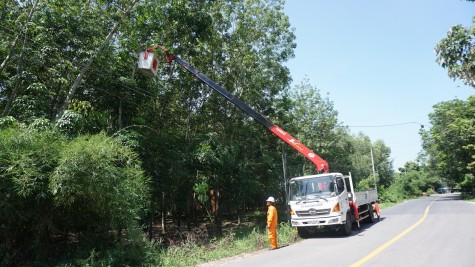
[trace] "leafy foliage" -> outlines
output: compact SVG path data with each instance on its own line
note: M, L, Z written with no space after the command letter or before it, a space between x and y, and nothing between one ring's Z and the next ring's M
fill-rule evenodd
M434 106L434 110L429 116L433 126L429 132L424 133L423 138L424 144L424 148L430 156L429 164L436 170L440 176L445 178L453 185L463 181L466 174L474 174L475 169L473 168L475 159L475 152L473 144L475 144L475 96L467 98L467 101L461 100L455 100L442 102Z
M401 173L396 174L393 182L386 189L383 185L383 190L381 190L380 201L385 202L391 202L396 203L405 199L409 199L419 197L421 196L423 192L427 194L433 193L441 184L441 179L437 177L433 177L430 173L419 166L416 168L408 168L404 169Z
M472 197L475 195L475 176L472 174L466 174L463 181L460 184L461 189L463 194L467 196L467 198Z
M318 89L310 84L307 79L290 90L288 97L291 102L290 117L286 118L289 122L289 131L297 133L295 137L304 144L315 151L330 163L330 170L344 172L350 164L350 153L343 153L351 148L350 139L348 133L338 121L337 113L328 97L322 97ZM300 162L291 162L292 166L300 167L300 170L296 168L291 169L290 174L296 176L313 173L315 166L310 165L305 161L300 160Z
M442 67L447 69L449 77L455 79L457 78L464 82L464 84L475 87L475 27L465 28L460 25L454 25L449 31L446 38L443 39L436 45L435 50L437 54L437 61Z
M104 40L131 1L71 1L7 1L0 2L0 59L11 56L0 70L0 130L1 214L0 219L1 251L5 264L23 254L25 261L65 253L77 244L77 265L147 264L136 259L155 252L151 244L144 244L138 224L145 227L149 238L156 238L155 225L159 218L164 222L162 233L166 232L167 218L190 225L207 212L216 229L220 228L223 214L237 215L263 208L263 200L272 195L285 204L285 181L283 177L282 154L286 154L288 176L314 173L314 168L301 155L289 149L262 127L181 68L172 65L173 74L160 69L159 76L153 79L141 76L136 64L138 53L156 44L165 45L172 53L180 56L257 111L275 122L329 162L332 171L345 173L351 171L361 187L369 187L374 180L369 152L373 149L379 189L388 189L392 197L394 180L389 148L381 141L372 142L366 135L352 136L339 120L332 101L307 80L290 89L291 77L285 63L294 56L295 34L283 10L284 0L215 1L197 0L141 0L128 15L130 19L122 21L111 42L104 44ZM397 188L413 183L416 188L406 188L411 194L423 190L418 173L401 180ZM73 94L69 90L87 62L93 62ZM68 95L74 96L60 118L55 117ZM262 236L256 232L254 242L262 244ZM119 252L128 248L136 258ZM34 237L33 246L26 245L29 237ZM468 142L463 149L471 152ZM469 162L465 169L474 169ZM121 238L127 234L127 243Z
M84 228L87 224L87 230L99 233L105 233L113 228L118 230L128 225L132 225L141 213L141 209L148 198L147 184L136 156L130 149L122 146L113 140L103 135L87 136L80 137L69 143L67 147L60 151L60 160L51 177L49 187L53 195L55 205L61 208L68 221L65 230L79 233L85 230Z
M81 137L73 141L69 141L51 126L47 127L43 122L41 131L30 128L12 127L5 128L0 131L0 147L2 151L0 158L0 197L2 201L0 205L0 235L3 264L7 264L12 260L41 259L52 257L65 241L72 238L81 244L85 242L99 246L116 237L108 235L114 230L118 231L134 226L141 213L148 196L148 185L136 156L131 150L120 145L112 139L103 135ZM41 123L31 124L38 128Z
M2 152L0 156L0 197L1 201L0 208L0 240L2 240L0 247L1 256L3 260L2 264L8 264L10 260L23 253L27 255L31 253L40 255L48 250L49 234L54 227L55 214L52 210L52 196L48 189L49 176L54 169L58 158L59 151L66 140L52 131L45 131L39 132L23 128L7 128L0 131L0 148ZM22 247L24 251L17 251ZM55 215L59 217L60 213Z
M473 184L470 177L473 177L475 169L475 141L473 133L474 129L475 109L475 101L473 96L466 101L456 100L440 103L434 107L434 112L429 115L434 126L430 132L422 133L424 144L424 148L430 159L429 165L434 168L437 174L447 179L449 185L453 186L459 183L463 184L464 192L473 192ZM465 28L461 25L455 25L449 31L446 38L442 39L436 46L435 50L437 54L436 60L442 67L447 69L449 77L454 79L459 78L464 84L475 87L475 26ZM466 0L473 2L473 0Z
M388 187L393 181L394 172L392 166L392 160L389 158L391 150L383 142L379 140L372 144L370 138L362 133L358 133L360 134L351 140L353 151L350 155L351 159L351 169L352 175L357 182L359 187L368 189L369 188L374 188L375 183L379 186ZM360 185L359 182L360 178L362 180ZM373 163L374 165L374 173L373 173Z

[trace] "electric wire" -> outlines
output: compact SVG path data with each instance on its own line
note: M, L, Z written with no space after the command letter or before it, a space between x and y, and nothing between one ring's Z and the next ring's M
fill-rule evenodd
M421 128L424 128L424 125L422 123L416 122L407 122L403 123L391 124L377 125L373 125L355 126L348 126L346 127L353 128L371 128L388 127L392 127L404 125L413 124L417 124L421 126Z

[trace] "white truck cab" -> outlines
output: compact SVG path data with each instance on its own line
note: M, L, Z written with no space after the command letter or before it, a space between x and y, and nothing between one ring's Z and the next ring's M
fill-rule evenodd
M290 205L291 221L292 226L296 227L301 237L306 237L319 228L333 228L340 231L346 235L351 234L352 226L353 222L357 222L359 227L359 222L364 219L369 222L374 221L374 210L372 205L377 203L378 199L376 190L372 190L354 193L351 175L345 176L340 173L327 173L321 174L298 177L290 179L290 200L288 204ZM379 217L379 209L376 208L378 217Z

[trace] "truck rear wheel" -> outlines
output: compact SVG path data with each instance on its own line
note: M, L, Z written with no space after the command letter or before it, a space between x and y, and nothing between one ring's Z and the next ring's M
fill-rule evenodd
M373 223L375 221L374 212L372 204L368 204L368 217L366 218L366 222L369 223Z
M345 236L347 236L351 235L352 229L352 223L353 223L351 218L352 218L350 213L348 211L346 214L346 221L345 223L340 230L341 234Z

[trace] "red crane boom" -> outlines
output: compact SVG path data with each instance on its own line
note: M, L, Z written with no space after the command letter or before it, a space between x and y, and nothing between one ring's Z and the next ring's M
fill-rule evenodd
M147 75L154 75L157 73L158 63L155 58L149 58L149 52L153 52L158 48L165 52L166 56L166 62L170 64L173 60L209 86L214 90L222 95L230 102L249 115L275 135L292 147L312 162L316 167L317 172L329 173L329 166L327 162L296 139L262 115L258 113L242 101L217 84L202 73L197 70L184 60L177 56L170 54L169 51L162 46L159 45L151 48L148 48L141 58L139 60L139 67L143 71L147 71Z

